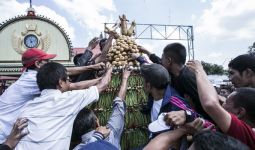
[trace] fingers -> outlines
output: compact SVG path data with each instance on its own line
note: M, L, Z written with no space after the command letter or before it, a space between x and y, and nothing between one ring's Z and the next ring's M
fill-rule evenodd
M93 43L97 42L99 38L98 37L94 37L89 43Z
M127 65L125 65L122 73L122 78L128 78L130 76L131 72L131 70L129 66Z
M131 56L133 59L137 59L140 55L137 53L132 53Z
M28 119L24 118L20 118L16 121L17 125L16 123L18 129L21 130L28 126Z
M201 130L203 127L203 123L204 123L203 119L199 118L198 118L194 120L194 128L197 130Z
M177 117L173 114L171 112L167 113L164 117L164 119L167 125L172 126L177 124L178 122L178 117Z
M164 116L164 120L165 120L167 124L172 125L178 125L176 126L183 125L185 123L186 119L185 111L181 110L182 111L173 111L168 113Z
M206 131L213 130L214 129L214 125L213 124L211 125L206 128L205 128L201 130Z

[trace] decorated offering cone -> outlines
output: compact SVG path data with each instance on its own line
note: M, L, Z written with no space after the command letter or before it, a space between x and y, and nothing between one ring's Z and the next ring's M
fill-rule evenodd
M125 117L125 125L121 141L121 146L123 150L127 150L135 148L143 145L147 143L148 139L148 132L147 127L149 123L149 116L145 115L140 112L141 108L147 103L147 95L143 89L143 80L139 72L139 63L131 58L131 53L139 53L135 40L131 38L135 27L135 22L132 23L129 29L127 29L127 20L124 14L120 19L121 34L114 33L115 40L107 55L109 62L114 66L114 71L111 82L108 87L106 91L100 95L100 100L95 104L92 107L96 113L102 125L106 125L110 115L112 111L112 102L118 91L121 83L121 71L124 66L127 65L134 70L129 78L127 92L125 101L127 106L127 111ZM107 33L112 32L110 29L106 27L105 32Z

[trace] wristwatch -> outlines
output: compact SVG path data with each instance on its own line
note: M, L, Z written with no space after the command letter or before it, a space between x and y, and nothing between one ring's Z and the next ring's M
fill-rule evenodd
M195 117L193 116L192 112L188 110L184 110L185 112L186 119L186 123L188 123L194 121Z

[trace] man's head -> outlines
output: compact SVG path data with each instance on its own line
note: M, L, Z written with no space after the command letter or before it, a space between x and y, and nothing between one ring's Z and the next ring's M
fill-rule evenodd
M244 120L249 120L250 122L255 123L255 99L254 101L255 95L255 88L238 88L236 91L232 92L226 100L226 101L223 105L224 109L225 109L229 112L235 114L240 119L246 121Z
M231 63L228 64L229 70L229 76L230 80L234 86L238 88L241 87L255 87L254 82L253 84L252 80L255 80L255 56L254 56L247 54L243 54L245 55L240 55L229 62Z
M162 65L166 68L167 68L168 71L171 71L172 68L171 68L173 64L175 64L179 66L181 66L185 64L186 60L186 49L182 44L178 43L171 43L173 44L169 44L164 48L162 56Z
M231 150L249 150L249 148L247 146L236 139L227 135L223 134L219 132L211 131L201 131L203 132L199 132L193 136L193 143L189 149L190 150Z
M53 62L51 62L46 64L40 68L37 74L37 82L38 86L41 91L45 89L58 89L62 92L68 91L70 83L69 82L69 78L66 71L66 68L61 64Z
M22 69L30 69L37 70L45 64L48 63L49 59L52 59L56 57L56 54L48 54L46 53L42 50L34 48L30 48L32 49L27 49L22 55L22 63L24 68Z
M87 133L91 131L96 129L99 125L99 123L98 119L92 110L91 110L87 108L83 108L78 114L74 122L73 127L73 137L76 139L80 139L82 135Z
M144 87L147 92L151 92L150 91L152 88L161 90L166 88L170 81L170 77L168 72L162 65L156 64L151 64L147 65L142 65L141 68L141 73L143 77L145 82Z

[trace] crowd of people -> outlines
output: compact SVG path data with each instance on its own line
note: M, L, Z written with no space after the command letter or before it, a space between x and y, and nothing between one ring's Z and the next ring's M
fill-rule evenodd
M108 39L95 38L90 41L85 52L74 57L75 67L65 67L61 64L49 61L57 56L54 54L47 54L43 50L32 48L22 54L23 73L18 80L9 87L0 97L0 150L14 149L19 150L51 149L62 150L69 149L72 135L79 138L81 142L74 146L74 150L87 150L101 149L112 150L121 149L120 142L124 126L124 118L126 111L125 99L128 85L128 79L132 71L127 65L122 71L122 81L112 105L112 113L106 125L102 125L93 111L85 106L98 101L101 92L105 90L111 80L112 66L107 61L106 55L114 38L111 34ZM151 123L148 124L149 142L142 145L136 149L155 150L184 149L197 150L249 150L255 150L255 57L248 54L238 56L229 62L229 79L236 88L223 102L208 78L200 62L196 60L190 60L186 62L186 49L181 43L173 43L166 45L161 58L139 45L140 52L148 56L152 64L142 55L132 54L133 59L137 60L141 66L140 73L144 80L143 87L148 96L147 105L142 108L141 112L150 116ZM93 49L100 44L101 54L93 55Z

